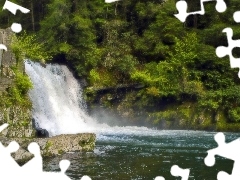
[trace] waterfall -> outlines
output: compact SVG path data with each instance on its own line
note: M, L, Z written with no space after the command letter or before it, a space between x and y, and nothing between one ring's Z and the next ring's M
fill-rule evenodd
M61 134L71 134L89 132L98 134L96 138L108 140L113 135L114 140L116 135L138 135L142 136L155 135L160 132L156 130L151 130L145 127L129 126L110 126L101 121L101 123L97 122L97 116L95 120L87 115L86 108L87 108L82 96L82 90L81 86L66 66L55 64L48 64L44 68L38 63L30 61L25 61L25 70L33 84L33 88L28 92L32 103L32 115L35 120L37 127L48 130L50 136L53 136ZM113 122L117 120L112 117L105 117L107 120Z
M32 115L36 122L36 126L47 130L51 136L62 134L71 134L85 132L92 132L91 128L95 122L87 115L86 110L86 105L82 97L82 89L79 83L73 76L66 66L62 65L53 64L49 64L43 67L38 63L30 61L25 61L25 70L32 82L34 87L29 93L29 96L32 102L33 107L32 111Z

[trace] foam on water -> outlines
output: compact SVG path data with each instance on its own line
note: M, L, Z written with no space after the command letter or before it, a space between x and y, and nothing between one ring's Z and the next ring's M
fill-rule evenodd
M32 82L34 87L29 93L30 98L33 104L33 111L32 109L33 118L36 120L37 126L47 130L50 134L50 136L61 134L70 134L82 132L91 132L91 125L95 122L85 113L86 105L82 99L82 90L80 85L66 66L60 65L54 65L48 64L46 68L42 67L39 63L35 63L30 61L25 61L25 68L26 72L29 76Z
M171 135L171 137L186 136L191 136L195 135L198 136L198 132L186 131L168 131L151 129L146 127L129 126L121 127L117 126L111 127L106 124L96 123L98 122L87 115L86 108L87 108L82 96L82 90L81 86L66 66L55 64L48 64L44 68L38 63L30 61L25 61L25 69L33 84L34 88L28 93L33 104L32 115L39 127L47 130L51 136L62 134L71 134L85 132L89 132L96 133L98 140L124 141L131 140L131 136L152 136L150 137L159 136L163 137Z
M146 136L150 135L153 136L162 132L144 127L129 126L123 127L111 127L106 124L100 124L87 115L86 110L86 104L83 99L82 94L82 89L79 83L73 76L66 66L62 65L54 64L47 64L46 67L43 67L38 63L30 61L25 61L25 68L26 72L29 76L32 82L34 87L29 93L30 98L33 104L33 108L32 113L34 119L39 127L47 130L50 134L52 136L60 134L70 134L82 132L93 132L97 134L99 138L106 138L102 135L133 135Z

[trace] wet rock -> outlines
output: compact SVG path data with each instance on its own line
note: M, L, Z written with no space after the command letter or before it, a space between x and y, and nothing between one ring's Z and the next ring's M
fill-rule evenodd
M10 125L10 128L7 128L5 129L0 133L9 138L31 138L35 137L36 133L37 132L33 129L26 127L16 126L18 127L11 127Z
M50 137L49 136L49 134L47 130L46 129L38 128L36 130L36 136L40 138Z
M50 138L39 139L38 138L36 142L40 145L42 152L44 156L54 156L60 154L62 154L67 152L86 151L93 151L95 146L96 135L91 133L84 133L82 134L72 134L55 136Z
M18 163L23 164L30 160L33 156L32 154L28 152L28 145L32 142L37 142L40 147L42 157L51 157L63 154L69 152L78 152L89 151L93 151L95 146L96 135L92 133L82 133L78 134L74 134L60 135L52 137L46 138L7 138L3 136L0 137L0 141L4 146L8 146L11 141L15 141L19 143L20 147L18 151L12 154L12 156Z
M24 164L34 157L33 154L32 154L26 150L22 148L18 148L20 149L15 153L13 153L12 157L14 158L16 162L17 162L21 165Z
M35 119L33 117L32 120L32 128L36 130L36 137L38 138L42 138L49 137L49 132L45 129L40 128L37 123Z

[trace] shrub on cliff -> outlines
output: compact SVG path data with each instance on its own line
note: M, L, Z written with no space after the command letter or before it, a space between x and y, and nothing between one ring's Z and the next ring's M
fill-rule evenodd
M25 33L27 32L24 32L18 36L14 35L12 37L11 49L15 55L18 65L19 64L26 59L30 59L34 61L39 61L43 63L47 60L50 59L51 59L51 57L48 52L47 53L44 49L44 44L42 43L38 43L37 40L36 35L30 35Z

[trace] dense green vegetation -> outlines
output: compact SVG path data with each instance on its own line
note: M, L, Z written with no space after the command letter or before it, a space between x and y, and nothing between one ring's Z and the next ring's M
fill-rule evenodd
M234 29L234 39L240 39L240 30L239 25L233 21L233 13L238 10L239 0L225 0L228 6L227 12L219 13L215 10L216 1L205 3L206 14L204 16L196 15L189 16L186 22L182 23L172 15L177 13L174 0L168 0L164 2L157 0L141 0L121 1L109 4L104 3L104 0L81 1L57 0L37 1L19 0L18 3L27 8L31 9L31 13L14 16L6 11L0 12L1 18L1 27L8 27L15 21L21 22L28 35L35 34L38 43L44 45L39 49L36 45L33 54L43 48L42 54L30 57L44 61L53 61L64 62L71 66L78 75L87 79L90 85L95 88L110 87L122 84L129 84L140 83L145 87L135 94L136 98L132 98L130 103L136 111L145 111L149 121L153 122L156 126L160 126L162 119L167 120L170 128L176 119L184 119L183 127L194 127L200 124L204 124L202 128L211 124L218 124L217 129L226 129L239 126L240 118L240 86L237 74L239 69L231 69L228 57L219 59L215 53L215 47L222 45L227 46L226 34L221 32L226 26ZM189 11L200 10L200 0L188 0ZM239 57L240 52L238 48L233 50L234 57ZM205 124L201 121L201 116L209 120ZM23 34L19 34L19 38L23 37Z

